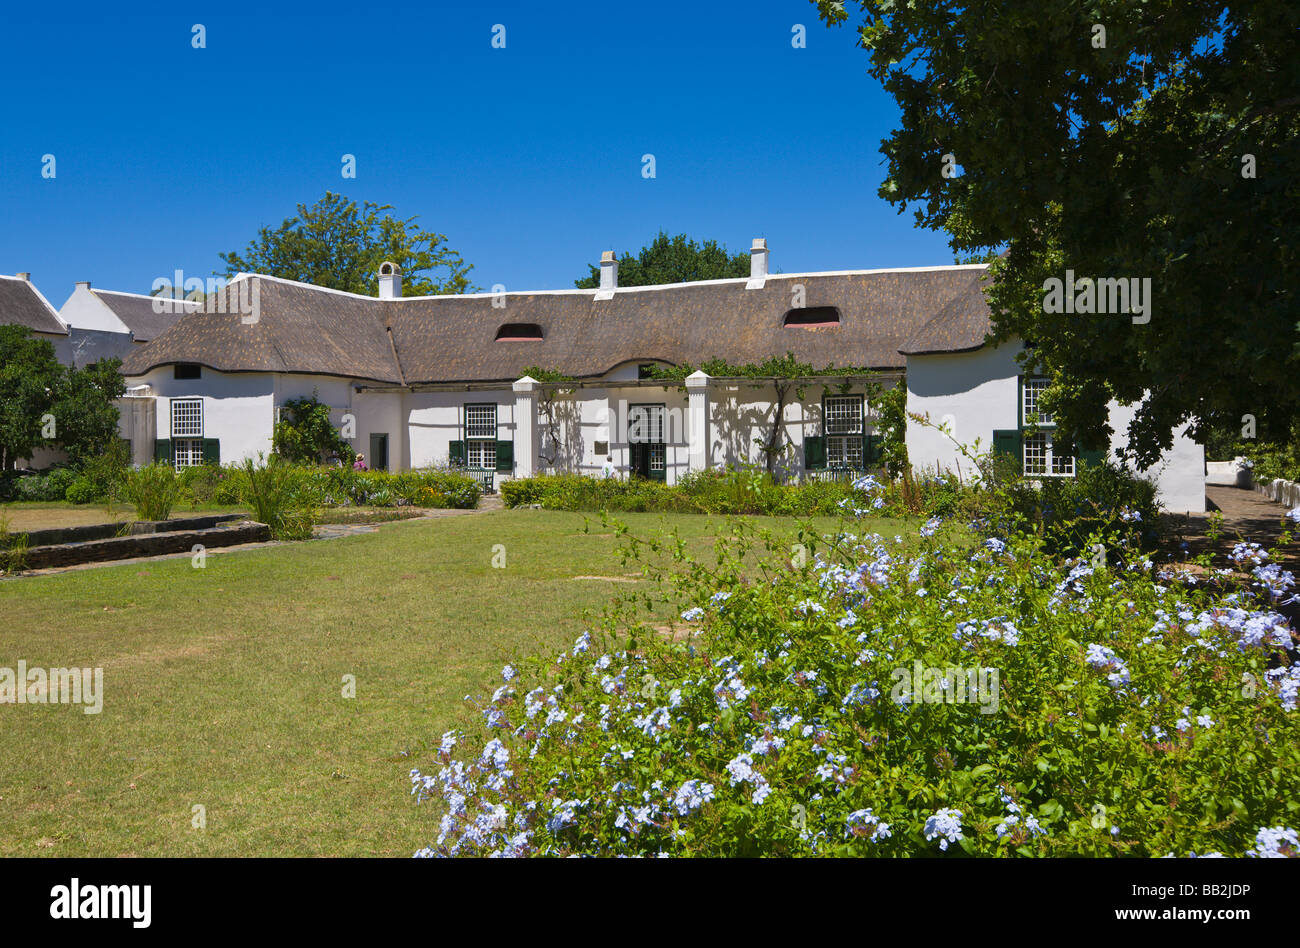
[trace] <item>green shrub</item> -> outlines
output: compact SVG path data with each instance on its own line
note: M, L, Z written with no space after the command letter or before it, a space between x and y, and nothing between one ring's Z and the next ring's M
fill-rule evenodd
M91 478L83 474L76 479L66 490L64 499L69 503L76 504L85 504L97 502L105 499L105 494Z
M15 480L13 490L13 499L21 501L34 502L63 501L69 487L77 480L78 474L73 468L60 465L51 468L44 472L20 477Z
M539 504L548 509L582 511L658 512L779 515L832 515L855 494L848 484L825 482L778 485L764 472L750 468L737 470L713 470L689 473L673 486L645 479L595 478L572 474L545 475L505 482L502 487L503 502L508 506Z
M1114 568L1056 559L1038 535L957 545L932 530L915 548L899 547L846 522L833 537L806 536L812 557L793 569L784 543L739 520L714 555L693 563L673 540L628 539L627 553L649 564L697 637L677 641L617 610L562 654L532 656L503 668L502 682L483 682L482 729L445 733L431 771L410 773L415 792L442 798L426 855L923 856L1120 856L1300 854L1294 828L1300 825L1300 666L1287 656L1293 630L1264 593L1216 591L1158 568L1132 548Z
M146 521L161 521L169 518L173 506L180 495L180 482L173 467L164 463L153 463L144 467L126 471L123 482L123 495L126 500L135 507L138 520Z
M243 466L244 479L242 485L245 491L241 499L249 506L256 521L267 525L274 540L296 540L309 539L312 535L315 518L315 495L313 487L303 469L282 461L274 454L262 467L255 466L251 459L246 459Z
M83 504L111 501L121 494L123 482L128 468L130 453L128 443L121 439L115 439L103 452L83 461L78 469L77 477L66 489L64 499L71 503Z
M1010 513L1018 529L1040 535L1048 552L1068 556L1080 555L1087 549L1094 534L1102 536L1108 549L1114 546L1113 537L1131 534L1145 546L1155 541L1158 512L1155 483L1109 464L1082 467L1074 478L1043 478L1038 489L1023 480L1010 491Z
M545 487L544 477L508 479L501 484L500 491L504 506L509 507L529 506L542 503Z
M182 492L192 510L201 506L224 503L218 497L223 483L231 476L228 469L216 464L210 463L183 468L178 475ZM224 504L237 503L238 491L236 487L232 492L234 496Z

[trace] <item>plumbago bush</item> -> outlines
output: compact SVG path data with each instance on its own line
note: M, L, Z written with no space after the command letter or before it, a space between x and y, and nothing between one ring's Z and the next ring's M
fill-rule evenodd
M626 555L643 561L695 634L678 640L631 621L627 602L555 658L508 664L494 693L480 699L483 733L446 732L432 770L411 770L412 793L437 801L438 830L418 856L821 856L1297 855L1300 820L1300 671L1292 629L1275 607L1293 596L1294 579L1256 545L1234 551L1234 570L1218 576L1157 565L1135 550L1106 566L1090 560L1055 562L1033 535L1005 541L930 520L916 543L854 532L850 520L836 536L800 535L807 561L753 526L736 522L708 562L693 561L680 541L625 538ZM1122 535L1098 539L1125 552Z

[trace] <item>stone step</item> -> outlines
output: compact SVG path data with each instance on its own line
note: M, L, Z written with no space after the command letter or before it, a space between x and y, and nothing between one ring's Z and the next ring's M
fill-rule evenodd
M246 520L226 520L216 525L197 529L169 530L78 542L52 544L30 547L21 559L25 569L40 569L62 567L88 563L189 552L197 545L208 549L270 540L269 528L264 524ZM157 525L164 526L173 522L165 522Z
M206 529L225 523L247 519L244 514L220 514L160 521L138 521L118 523L107 523L29 531L25 531L29 548L115 538L127 534L131 535Z

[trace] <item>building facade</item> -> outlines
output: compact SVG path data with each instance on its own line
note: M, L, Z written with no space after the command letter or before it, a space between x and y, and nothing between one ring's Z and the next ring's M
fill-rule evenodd
M766 465L774 424L779 433L773 468L786 479L872 469L884 438L866 396L871 387L907 384L908 410L944 422L959 440L1016 451L1030 476L1069 476L1083 460L1054 455L1050 434L1033 411L1039 380L1020 378L1015 345L988 346L989 316L981 285L987 265L770 275L765 241L754 241L750 278L647 287L618 287L615 256L605 253L599 289L404 298L398 268L383 264L377 299L260 275L243 275L129 356L123 368L140 423L134 442L136 460L161 459L180 466L213 461L232 463L270 453L275 422L287 401L313 395L330 408L331 419L372 467L394 470L461 465L493 490L505 479L561 470L598 476L611 462L619 474L676 482L689 472L745 464ZM654 367L697 366L714 359L739 367L788 354L820 373L777 396L779 380L694 374L678 382L653 377ZM1203 459L1199 446L1183 438L1151 474L1172 509L1203 510ZM962 471L960 451L931 427L910 421L906 435L913 465ZM1122 444L1126 408L1113 406L1114 448Z

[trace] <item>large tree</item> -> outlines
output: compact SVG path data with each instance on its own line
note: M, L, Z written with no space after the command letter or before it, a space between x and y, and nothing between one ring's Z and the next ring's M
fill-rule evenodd
M51 411L57 421L56 439L74 466L82 467L92 460L107 455L119 439L119 410L113 402L124 394L125 380L120 371L121 359L111 357L80 369L64 367L54 393L54 402Z
M0 325L0 470L14 470L18 459L30 459L35 448L62 446L72 463L79 466L108 452L117 441L119 412L113 403L124 391L125 381L119 371L121 359L107 359L81 369L60 365L52 343L34 337L28 328L16 325Z
M750 275L750 254L746 252L729 255L725 247L707 239L702 245L682 234L671 237L661 231L648 246L643 246L636 256L626 252L619 258L618 282L620 286L640 286L742 277ZM577 288L598 288L600 276L599 265L589 265L589 275L574 282Z
M0 470L12 470L20 458L30 458L34 448L48 444L49 440L42 435L47 423L44 417L51 408L64 370L57 360L53 345L46 340L34 338L29 329L18 325L2 325L0 329Z
M956 253L1008 248L989 296L999 340L1016 336L1034 343L1024 361L1054 380L1045 400L1068 434L1093 447L1105 437L1107 400L1141 403L1128 435L1137 459L1152 463L1183 421L1193 421L1196 436L1254 415L1263 436L1283 434L1300 407L1300 326L1297 322L1296 218L1300 203L1300 9L1294 0L975 0L960 4L862 0L861 44L871 57L869 70L901 106L899 126L881 145L889 168L879 194L900 208L913 207L920 225L948 231ZM1078 278L1150 279L1149 309L1137 316L1048 313L1050 279L1064 280L1068 269ZM813 0L829 25L849 19L844 3Z
M446 246L446 236L419 228L415 216L403 219L385 213L393 208L366 201L361 205L343 196L329 192L313 206L299 205L297 215L286 219L276 228L263 227L244 251L219 254L227 266L225 276L232 277L241 272L254 272L367 295L377 294L379 265L386 260L398 264L403 273L403 296L463 293L474 289L467 276L473 267L464 263L459 253Z

